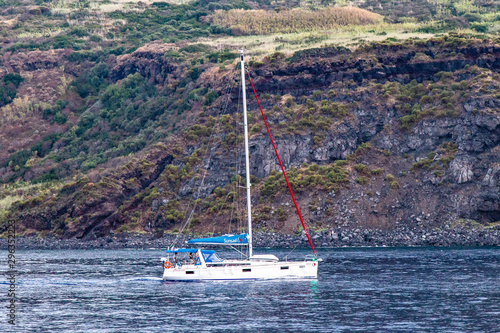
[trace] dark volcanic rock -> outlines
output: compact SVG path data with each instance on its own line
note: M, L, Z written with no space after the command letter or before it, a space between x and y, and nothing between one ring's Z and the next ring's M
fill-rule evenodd
M131 54L122 55L117 58L116 65L111 69L110 76L111 80L115 81L123 79L131 74L138 73L147 78L150 83L164 84L168 75L173 73L178 67L164 55L165 51L172 49L173 45L160 43L150 43L138 49Z
M332 229L310 234L313 244L318 251L321 256L321 248L348 247L385 246L395 247L408 246L500 246L500 228L493 229L473 228L465 225L451 228L428 230L409 230L404 228L396 230L346 229ZM16 241L16 248L33 250L40 249L90 249L153 248L164 249L172 247L183 247L186 241L195 236L183 235L175 235L167 234L162 237L125 235L119 234L115 236L110 236L89 240L47 238L27 237L19 237ZM253 243L255 248L308 248L309 244L304 232L300 235L290 235L275 233L268 233L256 232L254 236ZM7 239L0 239L0 249L7 249Z

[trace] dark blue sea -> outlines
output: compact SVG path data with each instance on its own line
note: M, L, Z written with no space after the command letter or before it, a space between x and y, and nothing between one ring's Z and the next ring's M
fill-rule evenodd
M166 283L161 281L163 249L127 250L67 250L17 251L17 281L16 326L7 323L7 281L4 273L1 277L1 289L0 332L264 332L500 332L500 248L346 248L340 249L319 249L319 254L324 260L319 267L318 280ZM271 250L257 249L256 253L271 253L284 257L290 250ZM295 250L291 257L302 258L311 252L306 250ZM6 250L0 259L1 271L6 272Z

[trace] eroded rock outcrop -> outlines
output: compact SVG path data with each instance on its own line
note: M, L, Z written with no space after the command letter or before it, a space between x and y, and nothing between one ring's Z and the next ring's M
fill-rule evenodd
M116 60L116 64L112 68L110 74L111 80L116 81L124 78L131 74L138 73L147 78L149 83L156 84L164 84L168 75L174 72L177 68L176 64L165 56L165 52L176 48L174 44L166 44L157 42L153 42L142 46L132 53L119 56Z

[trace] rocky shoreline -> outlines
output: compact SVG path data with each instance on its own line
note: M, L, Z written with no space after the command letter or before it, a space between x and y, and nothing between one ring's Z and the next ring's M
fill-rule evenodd
M455 246L500 246L500 225L492 228L479 228L461 227L427 230L412 230L403 228L394 230L348 229L332 229L309 233L316 248L349 247L375 247L440 246L444 247ZM175 247L182 247L187 239L194 237L194 235L174 235L170 234L158 235L135 235L122 233L111 236L84 240L80 239L59 239L50 237L42 238L31 236L16 237L16 249L44 250L75 249L113 249L136 248L166 248L175 243ZM253 236L254 247L281 248L309 247L304 231L301 235L290 235L268 232L255 232ZM7 250L7 239L0 239L0 249Z

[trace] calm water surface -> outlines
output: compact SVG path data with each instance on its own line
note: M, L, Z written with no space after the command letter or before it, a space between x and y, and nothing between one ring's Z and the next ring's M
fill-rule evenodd
M162 249L130 250L18 251L18 280L17 324L14 328L6 322L6 296L8 288L4 274L0 280L1 295L0 332L306 332L500 332L500 249L369 248L363 249L331 249L318 251L325 261L319 266L319 280L231 282L166 283L161 280L162 266L159 258L165 255ZM256 254L270 252L284 258L288 250L257 250ZM1 270L6 271L6 250L0 259ZM292 256L301 258L310 251L295 250Z

